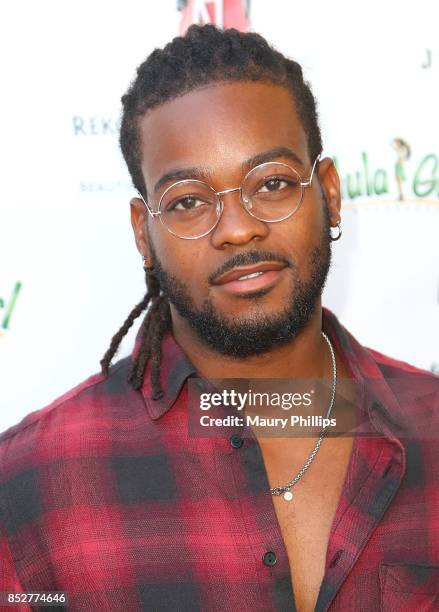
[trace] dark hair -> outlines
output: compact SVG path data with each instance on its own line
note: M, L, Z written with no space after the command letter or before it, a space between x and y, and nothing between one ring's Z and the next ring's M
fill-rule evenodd
M291 92L300 119L306 134L310 159L315 159L322 149L322 144L315 100L309 85L304 79L301 66L296 62L287 58L270 46L263 37L255 33L244 33L234 29L221 30L209 24L203 26L191 25L184 36L176 37L162 49L155 49L137 69L137 76L122 99L123 109L120 133L120 146L135 187L147 201L146 189L141 169L140 140L138 122L146 111L204 85L217 82L244 81L265 81L283 86ZM148 359L152 356L151 380L155 398L162 396L160 381L160 346L163 335L170 325L169 302L160 292L158 280L153 278L153 274L147 272L147 293L142 301L134 308L117 334L113 337L110 347L101 362L103 372L107 374L110 363L122 339L138 316L151 304L144 321L142 342L129 374L130 383L137 389L142 385L143 375Z

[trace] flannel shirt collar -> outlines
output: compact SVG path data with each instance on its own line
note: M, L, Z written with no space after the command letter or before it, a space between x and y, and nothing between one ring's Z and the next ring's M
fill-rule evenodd
M398 400L384 376L370 350L359 343L347 330L330 310L323 307L322 328L332 341L334 346L343 356L351 371L352 376L359 388L360 394L360 403L357 407L360 418L363 422L358 431L370 432L372 427L377 433L382 434L390 441L394 443L404 455L404 449L399 438L403 431L410 429L410 424L404 420L401 407Z
M351 370L353 378L363 387L362 410L367 421L372 423L375 429L400 446L397 435L404 427L399 420L395 420L395 415L401 415L401 411L398 401L384 377L370 351L361 345L340 323L335 315L326 308L322 308L322 328L345 359ZM155 420L163 416L176 402L185 383L189 377L197 375L196 369L184 352L174 339L170 331L165 336L162 343L161 372L161 379L164 395L161 399L155 401L152 397L153 393L150 379L151 361L148 362L141 391L146 407L151 418ZM135 345L132 355L133 359L139 348L142 328L137 333Z
M169 330L165 335L162 341L161 350L161 357L160 378L164 394L162 398L157 400L153 399L153 391L150 378L152 364L149 358L143 380L143 384L140 390L150 417L154 420L159 419L174 405L187 378L196 374L196 370L182 349L177 343ZM134 349L130 358L134 359L140 347L143 328L142 325L137 333Z

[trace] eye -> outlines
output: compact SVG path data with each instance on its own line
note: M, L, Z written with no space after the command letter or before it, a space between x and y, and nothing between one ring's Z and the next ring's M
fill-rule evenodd
M289 187L295 186L298 182L293 179L289 179L278 177L273 176L266 179L261 186L258 191L263 193L272 192L278 192L283 190Z
M175 210L182 211L190 211L199 208L207 203L198 198L191 196L187 196L182 198L175 200L169 204L166 208L167 212L171 212Z

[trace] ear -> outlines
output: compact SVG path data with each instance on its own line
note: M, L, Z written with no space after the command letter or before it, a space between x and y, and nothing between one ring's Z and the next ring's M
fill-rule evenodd
M147 258L151 257L150 256L149 241L147 227L148 218L149 214L145 204L142 199L138 197L135 197L130 200L131 216L131 223L133 230L137 248L140 254Z
M334 164L331 158L326 157L319 163L318 170L318 175L322 189L326 198L328 207L331 226L334 227L340 222L341 218L340 211L341 205L340 180Z

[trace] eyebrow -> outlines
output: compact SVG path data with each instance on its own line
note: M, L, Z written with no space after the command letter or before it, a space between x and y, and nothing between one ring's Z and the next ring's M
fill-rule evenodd
M154 193L156 193L164 186L171 182L188 179L204 181L208 182L212 175L211 171L202 167L187 167L189 168L172 169L161 176L154 186ZM298 155L298 154L288 147L280 146L282 147L276 147L253 156L242 163L242 168L243 172L247 172L254 167L260 164L275 160L280 157L285 158L297 164L304 165L304 163Z

